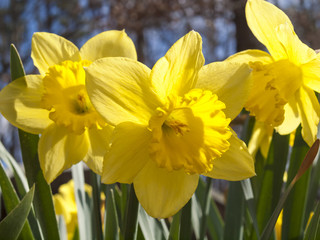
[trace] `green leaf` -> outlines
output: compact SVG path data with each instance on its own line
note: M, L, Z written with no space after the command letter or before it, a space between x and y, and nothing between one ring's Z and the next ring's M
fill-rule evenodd
M190 199L187 204L183 207L181 212L180 229L180 239L189 240L187 239L191 240L192 234L191 214L191 199Z
M305 215L305 211L307 196L310 174L310 170L308 170L300 179L295 185L292 190L284 207L283 213L282 236L283 239L295 239L302 238L303 232L304 227L303 227ZM301 164L309 149L308 145L304 141L301 135L301 127L299 127L296 132L295 140L294 145L292 151L288 173L288 184L293 180L299 169Z
M279 215L284 205L287 198L288 198L289 194L292 194L292 190L296 187L295 185L296 183L300 183L307 174L304 173L309 171L310 173L309 168L313 162L316 156L316 154L319 149L319 140L317 140L310 149L307 153L300 167L297 171L297 173L293 178L288 187L284 193L281 197L276 207L265 228L262 234L261 239L262 240L266 240L270 238ZM284 215L283 214L282 225L282 238L287 239L298 239L302 238L302 234L294 238L284 238L283 230L284 224L288 223L284 221L293 221L290 219L284 219ZM294 209L292 209L291 215L295 214L294 213ZM288 202L292 201L293 200L289 198ZM302 139L296 139L296 141L299 141ZM301 218L300 220L299 218L300 223L302 222ZM299 142L297 143L300 144Z
M138 223L145 239L152 240L156 240L167 239L168 235L168 232L165 232L161 223L156 219L149 216L142 207L140 207L139 212L138 219Z
M256 213L256 205L255 201L251 184L250 179L246 179L242 181L241 180L241 184L247 207L249 211L251 219L252 220L256 235L259 240L260 237L260 235L259 231L257 218Z
M211 193L213 180L211 178L207 177L206 180L206 189L204 199L204 201L202 205L202 217L200 227L200 240L203 240L206 234L207 226L207 218L209 214L211 198Z
M18 191L20 195L20 196L24 196L29 189L28 183L26 178L22 170L16 161L11 155L5 148L2 143L1 141L0 144L0 159L4 161L7 166L13 173L17 186Z
M305 232L304 239L307 240L316 240L320 238L320 205L318 201L317 203L314 212L314 213L307 228Z
M100 190L101 185L100 176L90 170L91 182L92 189L93 207L92 215L93 221L93 227L96 228L92 230L96 233L96 239L98 240L102 240L103 238L102 230L101 211L100 209L101 205L101 188Z
M105 193L106 197L106 201L105 206L106 204L105 223L105 240L118 240L119 238L119 225L118 216L117 212L116 207L114 192L114 185L107 185Z
M29 186L36 185L34 196L34 206L36 215L39 221L44 238L49 240L52 239L54 240L59 239L59 233L55 214L53 204L51 188L50 187L45 180L39 164L37 152L39 137L40 136L27 133L19 129L20 144L25 171ZM11 75L12 81L25 75L22 63L18 53L14 45L11 45L10 50L10 65Z
M20 201L10 180L7 176L3 168L1 162L0 164L0 184L2 192L2 195L7 213L11 212L18 205ZM21 239L34 239L30 226L28 222L26 222L23 227L21 225L22 231L20 228L19 233L21 232ZM0 234L0 236L4 236L2 235Z
M131 185L130 189L130 193L127 206L125 220L124 235L124 239L127 240L135 240L137 236L138 222L138 217L139 203L135 193L133 185Z
M210 206L209 216L208 221L208 230L211 237L211 239L222 239L224 227L224 223L218 208L215 202L212 199Z
M10 170L13 172L14 177L18 192L20 197L25 195L28 190L29 192L29 188L27 180L21 168L16 161L11 155L4 147L2 143L0 141L0 159L2 159ZM28 217L29 224L33 233L34 237L37 239L42 239L39 226L38 221L35 216L33 206Z
M125 223L126 213L128 201L129 196L130 186L129 184L120 184L120 190L117 186L115 193L115 197L118 214L120 226L120 231L124 236Z
M12 81L22 77L25 76L25 73L21 59L16 48L13 44L11 44L10 49L10 61L11 79Z
M34 186L33 186L30 191L29 191L18 205L0 222L0 236L5 236L7 240L12 240L17 239L25 223L30 210L34 194ZM33 239L32 235L29 239Z
M320 160L318 155L316 164L313 167L311 171L308 194L307 199L307 204L305 214L306 218L305 216L304 227L307 223L308 219L308 217L313 209L315 202L317 199L317 195L319 187L320 181Z
M180 224L181 214L181 210L173 216L173 220L172 220L170 228L169 237L168 239L171 240L179 240L180 238Z
M83 164L84 163L80 162L78 164L74 165L71 167L72 177L74 181L74 191L76 202L77 207L78 225L80 240L90 239L94 239L92 226L91 215L90 203L88 202L86 198L86 194L84 188L85 181L84 180Z
M243 192L241 188L241 183L239 182L230 182L227 200L225 218L224 239L237 239L242 240L243 238L243 228L244 208L244 199Z
M64 218L61 214L60 216L59 214L58 219L59 232L60 238L62 240L67 240L67 235L66 224L64 220Z
M260 183L257 207L257 219L259 228L259 232L263 230L272 214L279 200L283 184L283 176L285 168L287 162L289 146L289 135L282 136L274 132L273 137L266 162L263 167L262 173L258 174L257 178L261 178Z
M207 195L206 190L207 189L206 184L203 178L199 178L199 183L195 193L195 195L192 199L193 203L192 210L192 222L194 227L194 231L197 239L200 238L200 223L199 219L201 219L202 215L202 209L205 209L204 205L205 199ZM214 199L210 198L209 212L209 216L207 218L207 229L211 237L211 239L222 239L223 235L224 224L223 220L214 200Z

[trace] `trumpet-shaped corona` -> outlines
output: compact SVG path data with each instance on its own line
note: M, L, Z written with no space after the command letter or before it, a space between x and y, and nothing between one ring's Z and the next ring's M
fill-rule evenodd
M85 72L83 68L90 65L90 61L73 62L67 60L58 65L55 65L49 68L48 71L43 79L44 92L42 98L41 105L50 112L48 117L59 126L62 126L77 134L82 134L87 129L95 128L96 129L100 129L106 125L105 121L100 116L95 110L90 101L85 86Z
M227 119L223 111L225 104L218 100L217 95L213 94L209 91L205 91L198 89L193 89L182 97L176 98L174 102L171 100L166 108L157 108L155 115L151 117L149 124L152 134L152 138L150 146L150 157L157 163L158 167L166 168L169 171L184 169L189 174L202 174L210 172L213 167L213 163L214 159L221 156L223 152L227 151L229 147L228 139L233 135L229 129L230 119ZM205 139L209 141L208 134L214 137L211 142L206 142Z

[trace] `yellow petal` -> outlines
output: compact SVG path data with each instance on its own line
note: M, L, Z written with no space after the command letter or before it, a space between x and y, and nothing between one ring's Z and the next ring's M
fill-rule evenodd
M255 175L254 165L254 161L247 148L244 142L239 139L233 131L233 136L229 139L230 145L229 150L224 153L220 158L215 159L213 163L213 167L212 171L204 175L212 178L229 180L230 181L237 181L245 179L251 177Z
M156 92L164 102L170 94L181 96L188 92L195 85L198 72L204 64L204 58L202 52L202 41L201 36L197 33L192 31L177 41L168 51L164 57L158 60L152 70L151 75L152 82L156 89Z
M248 97L249 93L251 89L251 78L249 78L251 70L249 68L247 64L240 64L240 63L224 61L225 62L215 62L205 66L200 70L196 86L197 88L208 89L214 93L218 95L219 100L226 104L226 108L224 111L227 117L233 119L239 114L243 107Z
M136 61L126 58L104 58L98 60L93 63L86 69L87 75L86 84L89 97L96 110L102 115L109 124L116 125L124 121L130 121L140 124L147 125L150 118L155 108L160 105L159 101L156 96L152 91L151 84L149 79L150 69L144 65Z
M195 191L198 184L199 175L195 174L191 175L186 174L183 170L169 172L165 169L157 167L154 161L149 161L148 163L141 171L134 180L134 186L137 197L140 203L149 215L155 218L166 218L172 216L182 208L190 199Z
M284 120L280 126L276 127L276 131L280 132L279 133L279 134L284 135L289 134L295 130L299 125L301 121L299 114L297 103L295 95L293 95L289 100L287 104L284 107Z
M247 64L257 62L261 64L268 64L273 62L274 61L271 56L267 53L263 51L259 50L246 50L237 53L229 57L228 57L226 61L239 63L245 63Z
M288 23L286 23L280 25L276 28L278 40L282 45L285 49L286 55L287 53L287 58L293 63L297 65L303 64L308 62L316 58L316 54L314 50L308 47L306 44L302 43L294 31Z
M116 126L113 133L112 140L111 138L112 145L109 151L105 157L103 165L103 169L102 182L107 184L111 184L116 182L125 183L132 183L133 179L149 160L149 145L151 138L151 132L144 126L143 126L128 122L124 122Z
M72 165L77 163L83 159L86 154L88 150L88 140L85 134L79 135L72 134L68 134L67 129L63 127L59 127L55 124L52 124L43 132L40 138L39 143L38 150L40 165L43 172L45 178L48 183L50 183L59 175L66 169L70 168Z
M131 58L135 60L137 59L137 55L135 47L133 42L127 35L124 31L113 30L111 31L106 31L99 34L90 39L81 47L80 52L82 59L88 60L92 62L100 58L107 57L126 57Z
M256 121L254 125L253 131L248 145L248 149L249 153L253 156L255 156L259 148L260 148L262 154L264 158L267 158L270 145L270 144L272 140L273 131L273 127L269 126L262 122Z
M303 87L301 87L299 92L298 93L297 101L298 103L298 108L301 120L302 128L302 136L306 143L310 146L313 144L316 139L317 135L319 121L320 113L320 108L319 103L313 91L307 88Z
M10 123L19 128L27 132L35 134L39 134L53 122L49 118L49 112L45 109L41 108L41 100L43 93L42 79L40 75L28 75L28 76L18 79L12 82L2 89L0 93L0 110L2 114Z
M318 57L313 60L305 64L301 65L302 72L303 82L306 86L312 89L317 92L320 92L320 54L319 54L316 56Z
M278 8L272 4L266 1L262 0L248 0L246 6L246 17L249 27L257 39L266 46L273 58L276 60L286 57L286 50L279 40L278 42L278 37L276 28L282 24L287 24L293 31L293 27L290 20L285 13Z
M38 32L33 35L32 40L32 47L31 56L34 62L34 64L38 69L41 75L45 74L45 73L49 67L62 62L66 60L77 61L81 60L78 48L71 42L62 37L55 34L43 32Z
M109 125L107 125L107 126L101 129L92 128L87 131L89 142L89 148L87 154L83 160L88 166L91 170L100 175L102 175L103 161L104 157L106 153L109 148L110 139L112 131L113 131L113 127Z

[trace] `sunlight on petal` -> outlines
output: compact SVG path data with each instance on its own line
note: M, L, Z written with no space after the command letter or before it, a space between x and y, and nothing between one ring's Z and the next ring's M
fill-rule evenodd
M92 62L100 58L107 57L127 57L132 59L137 60L137 55L133 41L128 37L125 31L109 30L111 31L106 31L94 36L90 39L81 47L80 52L82 59L88 60Z
M190 199L195 191L198 184L199 175L195 174L191 175L186 174L183 170L170 172L165 169L159 168L156 165L153 161L149 161L145 167L140 172L134 180L134 188L138 199L142 206L150 216L157 218L166 218L173 215L181 209Z
M116 182L127 183L132 183L133 180L138 173L150 159L148 150L151 137L151 132L144 126L128 122L124 122L116 126L116 127L111 138L111 147L107 154L103 163L103 167L102 182L108 184Z
M48 183L50 183L59 175L65 170L69 168L83 159L88 150L88 140L86 134L78 135L72 134L68 134L67 129L63 127L59 127L54 124L52 124L43 132L40 138L39 143L38 151L39 155L39 162L45 178Z
M53 65L58 64L66 60L79 61L81 60L78 48L71 42L64 38L55 34L43 32L38 32L33 35L32 40L32 47L31 56L34 62L34 64L38 69L41 75L44 75L48 68Z
M183 37L178 40L168 51L165 56L158 61L153 68L151 74L152 83L155 87L155 90L161 99L164 100L171 95L181 96L188 92L195 85L198 72L204 64L204 58L202 52L202 41L201 37L198 33L191 31Z
M233 136L229 139L230 147L228 151L224 153L221 157L214 160L213 167L212 171L204 175L212 178L229 180L230 181L237 181L241 180L255 176L254 162L252 157L249 152L244 142L239 139L233 131Z
M43 92L42 80L39 75L28 75L28 76L18 79L10 83L4 88L0 91L0 111L3 115L10 123L19 128L25 131L30 133L37 134L41 133L45 128L49 126L52 122L49 118L49 112L41 107L41 100Z

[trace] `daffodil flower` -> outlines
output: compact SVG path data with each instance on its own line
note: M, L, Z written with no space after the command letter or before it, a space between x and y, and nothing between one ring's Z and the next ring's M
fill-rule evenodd
M263 0L248 0L246 6L246 16L249 27L257 39L266 46L270 54L259 50L247 50L231 56L228 60L232 62L248 63L253 70L252 75L253 84L252 91L244 107L250 111L251 115L255 116L259 126L255 127L262 133L271 132L274 128L282 135L291 134L301 123L302 127L302 137L310 147L316 139L318 125L320 114L320 107L314 91L320 92L320 55L303 43L301 41L295 33L293 26L289 18L279 9L270 3ZM258 143L250 142L252 146L253 151L258 147ZM264 131L260 128L266 128Z
M112 130L96 111L89 100L85 86L85 75L84 66L89 66L93 61L102 57L112 57L121 56L136 59L136 51L133 43L124 31L107 31L97 35L85 43L80 50L71 42L57 35L49 33L35 33L32 38L32 51L31 56L41 75L28 75L9 84L0 92L0 110L4 117L15 126L27 132L35 134L41 134L38 147L39 161L45 177L48 183L52 182L61 172L83 159L91 169L97 173L101 174L103 157L108 147L108 138Z
M152 70L137 61L124 58L104 58L96 61L86 68L86 83L88 94L95 108L107 122L115 127L111 140L111 146L104 160L103 167L102 182L109 184L117 182L126 183L133 183L138 200L149 215L159 218L165 218L173 215L186 204L196 190L200 174L210 177L237 181L243 179L251 177L255 174L253 160L245 145L230 128L229 123L241 110L246 97L249 81L245 81L250 72L249 68L245 65L224 62L214 63L204 66L204 58L202 52L202 39L198 33L192 31L175 43L163 57L155 65Z

